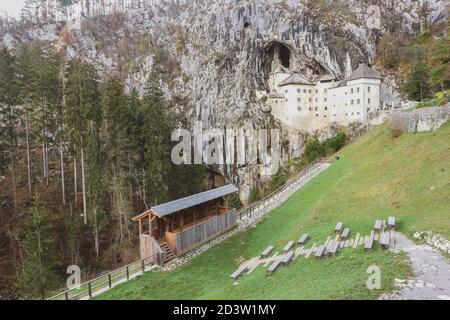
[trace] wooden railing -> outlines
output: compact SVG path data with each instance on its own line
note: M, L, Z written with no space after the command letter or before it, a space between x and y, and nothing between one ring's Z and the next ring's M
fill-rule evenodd
M163 257L159 254L155 254L144 259L139 260L101 276L81 284L79 288L70 289L48 298L47 300L78 300L91 298L95 295L108 290L115 286L117 284L126 281L135 276L142 274L146 271L146 267L154 266L160 264L161 264Z

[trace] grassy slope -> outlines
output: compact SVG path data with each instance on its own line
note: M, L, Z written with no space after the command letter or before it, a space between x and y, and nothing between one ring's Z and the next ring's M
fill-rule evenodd
M410 271L404 255L397 255L377 249L366 254L360 249L343 249L337 258L321 260L298 258L290 265L277 271L273 276L266 276L265 269L261 266L252 273L244 276L234 286L228 277L236 268L240 259L257 255L271 243L279 252L288 240L295 240L304 232L308 232L314 241L321 242L330 234L337 221L343 221L355 232L369 232L375 219L395 215L398 219L399 230L407 234L429 228L450 237L450 122L436 132L432 133L406 134L393 141L385 125L377 129L342 150L339 154L341 158L322 174L304 187L254 228L244 233L238 234L196 258L189 264L167 273L148 273L113 289L99 297L105 299L248 299L256 298L269 299L358 299L375 298L380 292L393 289L393 277L405 278ZM366 268L373 264L380 265L382 272L382 289L370 291L364 286L367 279Z

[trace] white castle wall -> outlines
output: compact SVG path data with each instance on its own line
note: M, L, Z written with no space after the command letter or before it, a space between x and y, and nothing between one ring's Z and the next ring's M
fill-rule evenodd
M312 132L323 129L333 123L345 126L358 122L363 124L372 123L376 113L378 122L385 117L385 113L380 104L380 90L381 80L377 79L359 79L347 82L346 86L336 87L335 81L319 81L313 85L303 84L292 84L281 86L278 85L291 75L286 72L279 72L272 74L269 78L270 93L267 101L272 109L272 113L276 119L289 126L312 133ZM261 97L265 95L260 90L256 96Z

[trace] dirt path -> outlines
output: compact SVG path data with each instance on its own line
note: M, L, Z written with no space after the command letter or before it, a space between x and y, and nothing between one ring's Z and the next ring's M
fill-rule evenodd
M409 279L396 279L396 284L400 290L390 293L384 294L379 299L386 300L395 300L399 299L418 300L450 300L450 264L442 256L439 251L428 245L417 245L401 233L396 233L396 241L394 251L404 251L408 253L411 259L411 265L416 276Z

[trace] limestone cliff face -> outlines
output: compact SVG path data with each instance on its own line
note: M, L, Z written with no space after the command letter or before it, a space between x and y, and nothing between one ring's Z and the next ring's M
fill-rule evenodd
M411 33L419 22L417 1L410 0L346 1L253 0L131 1L126 10L109 10L100 10L96 13L85 7L89 1L82 0L79 5L86 17L73 17L67 22L48 21L44 23L38 19L17 23L1 23L0 28L0 38L3 44L9 46L18 41L37 39L53 43L57 48L66 52L68 56L82 56L96 64L103 75L116 71L122 73L127 80L128 86L142 88L147 74L154 68L159 68L163 75L163 87L174 113L185 119L188 124L200 119L205 127L279 127L263 104L255 98L255 89L266 89L268 75L277 63L313 76L329 73L341 78L347 76L360 61L371 63L375 53L375 41L387 29L395 28ZM283 138L291 142L288 147L283 140L283 158L300 154L303 142L303 135L288 128L283 128ZM366 21L372 17L367 8L372 4L380 6L382 18L380 29L372 29ZM428 20L444 19L446 9L443 1L431 0L433 10ZM225 167L219 169L224 175L237 176Z

